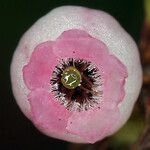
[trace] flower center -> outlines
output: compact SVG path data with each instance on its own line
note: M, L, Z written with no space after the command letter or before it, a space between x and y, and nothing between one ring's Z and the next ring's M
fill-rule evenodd
M79 86L80 86L81 78L80 72L74 67L69 67L65 69L62 75L61 80L61 81L64 86L65 87L69 89L73 89Z
M55 68L53 72L52 77L50 82L52 86L51 90L54 94L56 99L58 99L62 105L64 105L67 109L71 111L74 110L80 111L84 110L88 110L89 108L93 107L97 104L98 104L101 99L102 95L101 86L102 85L101 80L101 76L97 67L90 62L82 59L66 58L68 59L62 59Z

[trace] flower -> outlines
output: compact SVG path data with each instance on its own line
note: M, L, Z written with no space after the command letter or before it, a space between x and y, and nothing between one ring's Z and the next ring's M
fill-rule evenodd
M106 137L114 133L123 125L130 115L132 108L137 97L141 86L141 68L136 46L132 39L127 34L118 24L115 20L106 13L81 7L68 6L66 7L61 7L54 10L37 22L25 35L21 41L13 59L12 66L12 82L14 94L19 105L25 114L35 125L41 131L49 136L73 142L84 143L93 143Z
M116 122L120 119L119 112L117 105L123 100L124 94L124 87L125 79L127 76L127 71L125 66L115 57L109 54L108 50L105 44L98 40L92 37L84 31L72 29L64 32L54 42L50 41L43 43L39 44L35 49L32 54L29 62L23 69L23 75L25 83L31 92L29 95L29 100L31 107L33 121L35 124L53 132L54 137L61 134L67 134L67 132L77 135L82 138L89 142L94 142L102 138L107 135L114 126ZM88 88L91 92L100 91L104 94L93 94L93 98L97 96L96 101L96 106L92 106L91 100L93 102L96 100L89 99L83 106L80 104L86 96L83 90L79 93L75 91L72 95L77 97L74 100L69 93L71 93L73 89L68 89L66 92L60 89L64 86L61 85L61 81L52 75L55 70L56 65L61 64L58 60L67 58L78 59L82 59L90 61L95 64L100 72L101 79L101 83L96 82L98 85L97 89L95 90ZM57 92L55 96L53 95L53 84L50 84L50 82L53 78L59 81L59 83L55 83L54 86L57 86L57 89L55 88ZM65 107L67 102L69 103L72 102L73 107L78 108L77 110L67 110ZM79 108L81 109L85 107L87 102L87 109L88 110L78 111ZM60 94L65 94L64 98L59 99ZM87 89L87 82L83 87ZM78 61L75 66L78 70ZM82 87L83 78L81 84L78 88ZM82 67L86 71L88 67ZM62 67L58 68L62 70ZM76 87L74 90L78 89ZM66 87L63 88L66 90ZM87 90L84 91L87 93ZM69 107L69 104L66 106ZM78 103L78 99L80 100Z

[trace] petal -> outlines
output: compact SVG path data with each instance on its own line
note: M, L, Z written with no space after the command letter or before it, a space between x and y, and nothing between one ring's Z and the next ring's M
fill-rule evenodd
M127 69L118 59L113 56L109 55L110 56L105 58L107 59L103 60L102 64L101 64L103 69L102 73L103 83L103 99L106 101L112 102L116 102L116 104L117 104L123 100L125 94L124 83L125 85L125 80L127 77L128 76Z
M90 38L91 36L89 34L82 30L76 29L72 29L70 30L64 31L58 38L57 40L61 40L72 39L77 39L86 38Z
M85 112L75 113L69 118L68 122L67 129L69 132L77 135L80 136L88 142L91 143L93 143L104 138L104 137L108 136L115 126L120 119L120 117L119 112L117 107L110 107L109 109L107 104L106 108L104 105L102 108Z
M31 106L31 110L33 114L33 121L35 125L41 128L46 129L52 133L52 135L55 134L60 134L65 133L66 129L67 122L68 118L70 115L68 111L61 105L56 101L55 102L53 97L50 92L43 89L37 89L35 90L34 90L30 93L29 98L28 96Z
M92 37L87 33L84 31L76 29L71 29L73 30L70 30L63 32L57 40L56 40L54 45L53 46L53 51L54 55L58 57L59 58L67 58L71 57L89 60L90 61L92 61L95 59L94 56L104 58L107 53L108 55L108 50L106 46L103 42ZM91 57L92 55L93 57ZM92 60L90 59L92 58Z
M53 55L52 51L52 47L53 43L51 42L46 42L37 46L33 52L31 58L30 57L30 61L23 69L23 74L24 80L27 86L30 90L33 89L43 87L48 89L50 85L50 76L52 73L54 66L55 63L56 65L56 60L57 60L55 56Z

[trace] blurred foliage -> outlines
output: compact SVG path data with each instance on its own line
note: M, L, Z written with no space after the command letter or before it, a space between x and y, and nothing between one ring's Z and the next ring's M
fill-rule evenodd
M145 14L146 18L145 19L150 22L150 0L145 0L144 4L145 8Z
M130 146L134 144L138 141L139 137L141 134L144 128L145 124L145 118L138 105L135 105L134 111L133 111L132 115L125 125L123 126L121 130L120 130L111 138L112 142L111 144L114 149L119 150L126 150L130 148Z

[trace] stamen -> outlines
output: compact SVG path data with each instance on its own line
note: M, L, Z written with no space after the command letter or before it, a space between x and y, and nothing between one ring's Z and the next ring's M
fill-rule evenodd
M54 94L56 99L58 99L62 105L71 111L80 111L87 110L95 106L100 102L102 97L103 91L100 90L102 85L101 80L101 76L99 71L97 67L90 62L82 59L77 59L69 58L67 59L62 59L59 63L55 68L53 72L51 82L50 82L52 86L51 90Z

